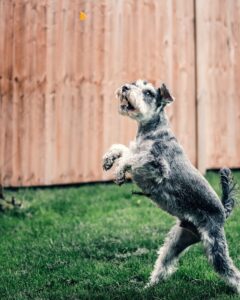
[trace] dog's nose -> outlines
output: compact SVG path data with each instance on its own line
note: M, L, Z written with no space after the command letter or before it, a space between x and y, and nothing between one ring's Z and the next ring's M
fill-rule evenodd
M122 92L125 92L129 90L130 88L128 86L124 85L122 88Z

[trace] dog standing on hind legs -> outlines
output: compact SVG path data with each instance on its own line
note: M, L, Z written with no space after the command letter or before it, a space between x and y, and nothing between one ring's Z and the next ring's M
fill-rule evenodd
M124 183L126 171L130 173L135 182L149 198L161 208L177 218L178 222L171 230L161 248L147 287L154 285L170 276L175 270L175 266L181 253L191 245L202 241L209 261L213 266L215 270L236 292L240 293L240 272L234 265L229 255L224 230L224 224L226 219L230 214L234 206L234 186L230 170L225 168L220 171L222 190L222 197L221 201L207 181L191 163L185 154L183 149L174 136L169 126L164 107L174 100L164 83L160 88L154 88L152 84L142 80L124 85L117 90L117 97L120 101L119 110L120 114L128 116L138 122L138 131L135 141L130 143L129 147L117 144L113 145L103 157L103 170L109 170L116 162L115 181L119 185Z

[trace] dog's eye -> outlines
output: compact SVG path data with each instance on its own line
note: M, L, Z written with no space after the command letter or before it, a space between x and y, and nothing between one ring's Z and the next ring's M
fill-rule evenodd
M153 92L150 90L145 90L144 93L146 96L152 96L150 97L154 96Z

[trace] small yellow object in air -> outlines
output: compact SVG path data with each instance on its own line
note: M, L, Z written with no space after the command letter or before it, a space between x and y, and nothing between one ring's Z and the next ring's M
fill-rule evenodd
M83 12L81 10L80 15L80 21L84 21L87 17L87 15Z

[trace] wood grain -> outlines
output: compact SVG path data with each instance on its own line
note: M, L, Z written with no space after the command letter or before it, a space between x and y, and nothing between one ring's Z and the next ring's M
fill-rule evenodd
M199 168L203 171L207 168L219 168L225 166L236 168L240 166L240 93L239 89L240 75L240 1L226 0L216 1L196 1L197 39L197 79L198 119L198 152Z
M26 186L63 184L107 180L112 178L112 174L104 173L101 168L101 159L104 152L114 143L128 144L134 138L136 131L136 124L131 120L118 115L118 104L114 96L116 88L124 83L141 78L146 78L157 86L164 82L168 85L176 100L168 109L169 118L178 139L184 147L192 162L204 171L208 168L217 168L223 166L240 167L239 149L240 103L238 85L240 81L239 43L240 1L226 0L216 1L172 0L117 1L55 0L0 0L0 163L0 181L6 186ZM79 14L83 10L88 17L80 22Z

